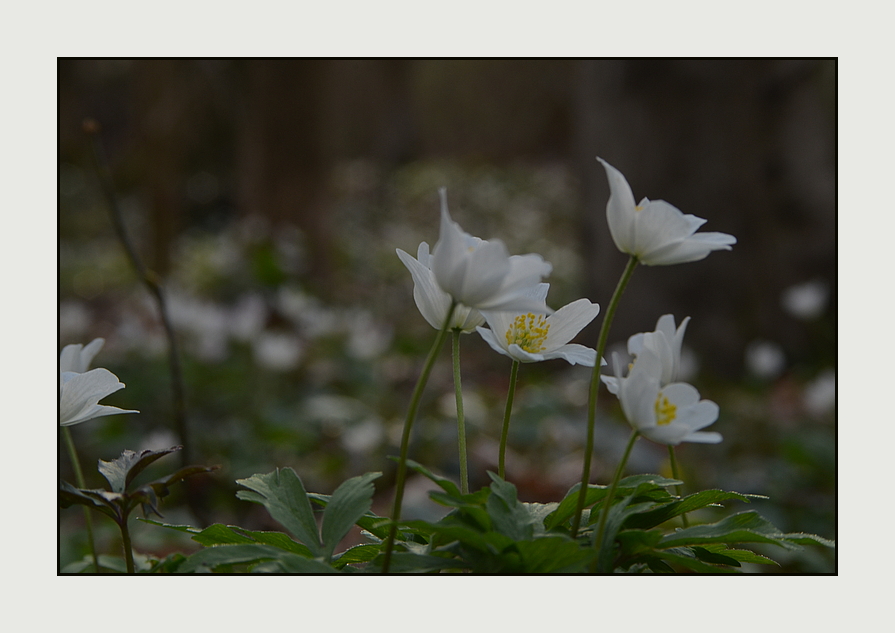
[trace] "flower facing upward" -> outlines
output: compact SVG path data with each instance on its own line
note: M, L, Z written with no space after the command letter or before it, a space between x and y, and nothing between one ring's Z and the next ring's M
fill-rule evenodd
M549 316L531 313L484 311L484 316L491 329L476 328L484 340L496 351L520 362L535 362L561 357L572 364L578 364L593 367L596 357L596 351L581 345L568 342L596 317L600 309L599 305L584 299L579 299L561 308ZM529 292L531 297L544 303L550 285L543 282Z
M413 294L415 302L423 317L433 328L440 330L443 325L451 303L451 296L440 288L431 269L431 259L428 243L423 242L419 245L416 259L401 249L396 249L398 256L410 272L414 283L414 289ZM479 311L459 304L454 310L448 329L459 329L464 332L471 332L486 321Z
M605 168L610 186L610 196L607 206L607 218L611 234L617 247L623 252L637 257L640 262L647 265L668 265L701 260L714 250L731 250L731 245L736 243L736 238L727 234L716 232L695 233L707 220L683 212L663 200L651 201L645 197L637 206L629 184L621 173L601 158L597 158Z
M509 256L506 248L500 240L485 241L467 234L450 217L447 206L446 191L443 187L439 191L441 199L441 222L439 239L435 246L431 259L431 268L438 286L460 304L483 311L489 310L547 312L546 305L535 300L530 290L552 271L552 266L537 254Z
M60 376L59 425L64 426L71 426L94 418L121 413L138 413L134 410L124 410L113 406L99 405L99 400L125 387L112 372L102 368L87 370L93 358L103 345L104 340L98 337L85 347L79 344L65 346L60 355Z
M679 377L682 342L690 317L686 317L676 329L674 315L668 314L659 318L655 331L635 334L628 339L628 353L636 358L645 349L649 349L659 358L661 369L660 384L664 386L676 381ZM601 376L601 380L606 384L608 389L611 393L616 394L618 390L616 377L611 376Z
M662 385L660 381L662 373L662 363L652 349L644 348L638 356L627 377L623 377L618 355L612 355L617 384L617 393L625 416L633 428L652 441L668 445L676 445L682 442L717 443L723 439L719 433L699 431L717 421L719 408L716 403L706 400L700 400L698 391L692 385L678 382Z

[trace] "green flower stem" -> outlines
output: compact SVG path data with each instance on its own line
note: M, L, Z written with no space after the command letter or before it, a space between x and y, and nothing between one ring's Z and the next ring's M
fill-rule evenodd
M601 548L606 521L611 507L616 489L624 470L631 451L636 440L639 436L639 431L633 430L622 458L617 468L608 492L604 499L596 534L595 547L599 550ZM594 560L592 568L597 564L599 557Z
M509 385L505 412L500 442L498 474L500 478L505 479L505 458L509 427L514 398L515 389L520 362L514 359L512 366Z
M83 475L70 431L69 427L65 426L61 428L68 450L71 462L73 466L78 487L82 489L86 489L85 481ZM92 524L92 516L88 507L83 506L88 538L88 542L94 566L95 572L99 573L100 569L96 550Z
M672 470L673 478L680 480L679 472L674 450L674 446L670 445L668 447L670 463ZM689 524L687 518L686 513L682 513L681 516L684 528L689 527ZM683 498L681 485L674 486L678 497Z
M122 536L122 542L126 564L128 574L135 574L135 567L132 546L127 521L127 516L125 515L119 523Z
M637 257L632 255L629 260L624 270L612 297L602 323L596 353L596 360L593 370L589 393L588 414L588 422L582 479L572 526L571 535L574 540L577 534L584 506L590 477L590 472L594 441L594 434L596 407L599 391L601 368L601 360L604 354L610 326L621 297L638 263Z
M388 571L400 516L406 477L406 463L412 426L414 422L424 388L427 382L437 356L443 344L454 311L457 304L454 300L450 306L443 325L438 334L425 362L424 367L413 391L410 404L405 422L396 477L396 488L392 519L386 543L383 562L382 573L387 573Z
M458 431L459 465L461 490L462 494L468 494L469 490L468 479L467 450L465 424L462 393L459 354L460 329L456 328L452 330L452 350L453 372L456 400Z

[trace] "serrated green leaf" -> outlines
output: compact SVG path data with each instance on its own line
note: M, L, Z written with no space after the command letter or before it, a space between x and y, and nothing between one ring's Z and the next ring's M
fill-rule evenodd
M428 478L439 486L448 494L454 497L459 498L463 496L456 484L452 481L443 477L436 475L417 462L409 459L406 462L408 467Z
M515 545L521 557L524 573L578 573L585 572L590 562L597 553L593 548L582 548L575 542L566 537L556 535L538 538L530 541L519 541Z
M658 487L662 488L684 484L681 480L666 478L656 474L640 474L623 478L619 481L618 490L629 489L634 489L645 484L649 487Z
M374 490L372 481L381 476L381 473L375 472L351 478L341 484L334 492L325 508L323 518L321 531L323 540L325 558L329 560L339 542L344 538L359 519L371 509Z
M117 522L121 520L121 509L119 503L122 499L122 495L99 489L93 490L76 488L64 481L60 481L59 488L59 503L61 508L67 508L73 505L83 505L101 512Z
M734 567L739 567L741 566L738 560L726 555L722 552L712 551L702 547L694 547L690 548L693 553L698 559L708 563L715 564L726 565Z
M333 563L335 567L340 568L350 564L354 564L367 563L373 560L382 550L381 544L367 544L354 546L348 549L340 555Z
M325 556L325 550L320 541L317 525L307 494L299 477L290 467L263 475L258 474L246 479L237 480L238 484L250 489L250 493L236 494L239 498L263 504L274 519L280 523L302 543L308 547L315 557Z
M117 459L109 462L102 460L98 460L98 470L108 482L113 492L124 493L132 480L147 467L155 461L182 448L178 445L169 449L155 451L151 450L145 450L138 453L125 449Z
M269 545L253 544L236 544L232 545L219 545L203 549L189 556L179 567L179 572L188 573L212 570L223 565L248 564L256 563L265 560L275 559L282 555L290 555L281 549Z
M492 522L493 528L498 532L516 541L527 540L533 537L535 520L523 504L518 501L516 487L512 484L503 480L489 470L488 474L492 480L491 488L492 494L487 498L486 508Z
M763 564L780 565L776 561L764 556L748 550L727 548L724 544L705 544L700 548L713 552L722 554L741 562Z
M625 529L617 534L616 539L620 546L620 556L623 558L634 558L648 551L651 551L659 542L663 535L661 530L653 530Z
M617 499L637 491L641 495L659 501L672 498L668 492L663 488L684 483L675 479L670 479L653 474L641 474L627 477L621 480L618 485L616 491ZM561 525L572 518L576 511L580 483L572 486L558 506L544 521L545 529L549 531ZM608 486L589 484L585 497L584 509L592 506L602 501L608 491ZM599 513L594 511L590 516L593 523ZM582 520L582 525L588 524Z
M286 573L309 574L324 574L338 573L338 570L320 560L302 557L294 554L286 553L282 553L272 562L277 565L279 572Z
M783 536L788 541L800 545L820 545L831 548L835 548L836 546L835 541L829 540L814 534L802 533L788 533Z
M698 559L688 550L681 548L673 548L665 550L657 550L654 552L656 556L668 562L677 564L689 569L702 573L738 573L734 569L724 566L713 565Z
M689 495L678 501L671 502L649 511L633 516L626 522L625 527L647 529L658 525L672 518L725 500L734 499L749 502L749 497L740 493L717 490L706 490Z
M784 534L753 510L733 515L713 524L695 526L679 530L665 536L660 543L659 547L666 548L685 546L702 545L706 543L725 543L756 542L771 543L787 549L798 549L798 546L788 542L784 539Z
M193 540L206 547L227 544L249 544L254 543L270 545L309 558L313 556L310 550L306 546L291 539L285 533L270 531L253 531L244 529L237 526L226 526L222 524L214 524L191 536Z
M615 538L621 526L628 517L639 512L642 512L653 506L653 502L645 502L629 505L635 497L633 493L610 507L604 528L601 545L599 546L598 571L605 573L611 570L611 564L616 555ZM598 536L595 530L593 537L594 542Z
M467 564L456 559L439 556L396 551L392 555L389 569L390 573L427 573L450 569L464 569L469 568ZM372 561L364 571L371 573L380 573L382 557Z
M546 517L544 522L545 528L548 531L555 528L571 518L575 513L577 505L578 495L581 485L579 482L573 486L567 493L555 510ZM585 502L584 507L586 508L603 499L609 489L605 486L595 485L589 485L585 496Z

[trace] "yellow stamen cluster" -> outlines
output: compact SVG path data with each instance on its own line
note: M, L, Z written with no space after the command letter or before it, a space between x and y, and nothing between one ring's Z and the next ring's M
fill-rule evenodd
M529 313L516 317L513 323L506 332L507 345L517 344L524 351L530 353L537 353L545 349L545 342L550 326L543 315L536 315Z
M634 208L635 211L642 211L644 207L640 205L636 205Z
M676 417L676 405L672 404L665 396L660 393L655 402L655 409L657 424L660 425L669 425Z

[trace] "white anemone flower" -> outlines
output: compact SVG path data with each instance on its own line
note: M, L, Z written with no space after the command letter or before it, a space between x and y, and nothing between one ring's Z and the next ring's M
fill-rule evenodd
M573 365L578 364L593 368L596 358L596 351L583 345L568 343L599 314L600 306L583 298L567 304L549 316L533 313L483 311L484 316L491 329L477 327L477 331L494 350L516 361L528 363L561 358ZM530 291L530 295L539 302L545 302L549 284L542 283Z
M728 234L717 232L695 233L707 220L685 213L663 200L651 201L645 198L637 205L631 189L622 173L602 159L597 157L606 170L610 188L610 196L607 206L607 218L612 238L620 251L637 257L639 262L648 265L668 265L702 260L713 250L731 250L731 245L736 243L736 238Z
M87 371L93 359L103 346L104 342L104 338L96 338L87 345L75 344L65 346L60 354L60 372L68 372L83 373Z
M715 443L722 441L720 433L699 431L715 422L719 414L718 404L708 400L700 400L698 391L688 383L675 382L663 386L660 381L662 373L662 362L650 348L643 348L627 377L623 377L617 353L612 356L618 387L618 397L629 424L642 435L655 442L668 445L677 445L682 442Z
M103 368L88 370L89 365L104 343L103 339L97 338L85 347L79 344L65 346L60 355L60 376L59 425L70 426L95 418L122 413L137 413L137 410L124 410L113 406L99 405L99 400L125 387L113 373Z
M413 294L415 302L421 314L430 325L437 330L441 330L451 304L451 296L440 288L431 269L431 259L428 242L423 242L418 246L417 259L400 249L396 249L397 255L410 272L414 283L414 289ZM483 324L486 320L479 311L464 305L458 305L454 310L448 329L456 329L468 333L474 331L476 327Z
M680 372L681 362L682 342L690 317L684 318L679 327L675 328L675 320L673 315L667 314L659 318L655 331L632 335L628 340L628 353L635 358L645 349L650 349L658 358L661 366L660 385L664 386L678 380ZM618 387L617 378L610 376L601 376L609 391L614 394L618 394Z
M499 240L485 241L467 234L450 217L447 205L446 190L441 187L441 222L439 239L434 248L431 259L431 269L440 288L462 305L479 310L547 312L545 304L537 302L529 291L551 272L552 266L537 254L509 256L505 245Z

